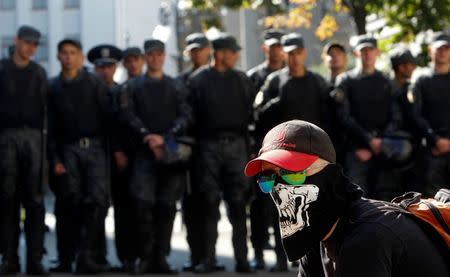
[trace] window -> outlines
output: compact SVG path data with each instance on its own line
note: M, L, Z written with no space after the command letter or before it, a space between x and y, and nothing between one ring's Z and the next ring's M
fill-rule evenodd
M39 62L48 60L48 51L49 53L48 44L48 40L47 36L41 36L38 48L37 49L34 59Z
M64 7L67 8L79 8L80 6L80 1L78 0L64 0Z
M9 53L10 47L14 45L15 44L14 37L15 36L3 36L0 41L1 49L0 58L3 57L9 57Z
M42 10L47 9L47 0L33 0L32 5L33 10Z
M15 9L15 0L0 0L0 10L11 10Z

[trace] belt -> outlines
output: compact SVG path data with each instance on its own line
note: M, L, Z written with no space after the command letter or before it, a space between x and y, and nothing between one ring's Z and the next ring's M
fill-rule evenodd
M92 138L85 137L81 138L72 142L71 144L78 146L81 148L86 149L93 147L99 147L103 146L103 142L102 139L96 138Z

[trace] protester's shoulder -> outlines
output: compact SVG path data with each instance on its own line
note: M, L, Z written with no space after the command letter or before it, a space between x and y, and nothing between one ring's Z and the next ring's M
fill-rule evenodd
M350 233L346 236L341 248L347 251L351 251L359 247L372 248L388 247L389 248L402 246L402 239L400 235L402 229L406 228L405 215L399 209L391 208L391 205L386 202L373 200L366 200L364 199L351 205L348 212L348 223L352 228Z

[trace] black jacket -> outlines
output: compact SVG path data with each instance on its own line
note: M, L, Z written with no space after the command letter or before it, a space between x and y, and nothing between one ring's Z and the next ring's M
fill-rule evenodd
M196 122L195 129L196 135L202 137L214 136L224 132L230 132L238 134L247 134L248 126L252 116L252 104L255 94L255 90L253 85L249 78L242 72L233 69L223 72L219 72L210 66L205 66L194 73L190 78L188 82L188 86L190 91L190 102L193 108L193 114Z
M191 108L187 101L187 91L180 81L165 75L159 80L150 78L146 75L142 75L132 79L123 85L119 101L120 108L119 117L120 121L130 128L139 141L138 143L142 143L142 139L149 134L170 135L183 135L192 123L192 113Z

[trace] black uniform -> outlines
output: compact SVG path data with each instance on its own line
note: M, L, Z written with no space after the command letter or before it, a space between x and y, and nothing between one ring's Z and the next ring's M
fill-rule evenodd
M110 89L110 97L112 98L113 122L112 126L111 143L112 167L111 176L111 194L114 207L115 233L115 242L117 255L123 266L123 270L127 271L131 271L137 258L137 250L136 223L134 215L133 202L130 192L130 187L131 169L134 158L135 150L134 139L128 126L119 120L119 98L122 85L116 85ZM117 166L114 156L115 152L123 152L129 161L126 169L120 170Z
M254 249L255 261L255 267L261 268L264 266L263 251L269 241L269 236L268 227L271 226L274 219L272 210L273 210L272 202L269 196L261 192L255 180L253 181L254 187L253 192L254 198L251 203L250 210L250 215L251 241ZM247 71L247 75L253 83L258 93L269 75L269 74L273 72L268 66L266 61ZM260 145L262 140L261 136L256 133L252 133L252 147L251 152L256 152Z
M187 240L190 250L190 256L191 263L190 265L186 265L186 269L190 270L194 269L196 265L200 263L200 246L203 239L200 229L201 227L201 219L198 215L201 209L200 201L197 199L198 195L192 192L192 186L190 178L186 178L187 182L186 188L182 203L183 207L183 220L186 226ZM179 75L178 78L187 88L188 85L188 81L190 77L195 71L192 67ZM186 175L189 176L190 174Z
M247 75L253 83L255 87L255 88L258 92L264 84L266 80L266 78L275 70L271 70L268 66L267 62L264 62L260 64L251 69L247 72Z
M401 192L401 187L396 181L396 176L381 156L374 156L367 162L358 161L355 155L355 150L360 149L370 149L369 143L372 138L376 137L381 138L397 130L401 116L400 111L394 100L394 94L391 82L381 72L377 71L369 75L363 73L357 68L339 76L336 84L336 88L332 93L337 105L340 120L348 134L346 161L347 172L352 179L362 187L365 192L365 196L377 199L390 200Z
M26 67L17 67L12 59L0 60L0 151L1 155L0 168L0 212L1 244L3 248L3 264L9 263L17 265L17 271L19 271L18 258L20 211L21 203L26 210L25 231L27 246L27 269L36 265L40 265L43 252L44 234L44 219L45 213L43 201L43 174L44 160L43 155L45 140L43 133L45 117L47 86L46 74L43 68L34 62L30 62Z
M136 150L131 175L130 191L134 202L134 207L137 223L138 257L144 262L153 263L156 267L165 265L168 252L176 209L176 201L180 198L183 191L183 184L180 180L179 172L158 162L155 158L148 145L143 143L143 138L149 134L158 134L166 137L183 135L191 120L191 110L186 101L187 93L181 83L168 76L164 75L162 79L153 79L145 75L132 79L123 86L120 99L120 118L131 129L135 139Z
M94 75L84 70L80 70L76 78L69 81L65 80L60 76L51 79L49 99L49 151L52 168L58 163L62 163L66 169L66 173L60 177L64 187L60 191L66 215L70 215L72 226L68 227L72 231L70 236L77 237L81 226L81 234L77 264L77 270L81 272L93 272L100 271L96 261L98 253L98 239L99 233L104 232L103 223L108 207L109 188L108 181L108 170L109 164L106 153L106 140L109 132L110 116L110 100L107 87Z
M308 121L317 125L325 130L329 130L331 125L330 103L329 98L330 85L320 76L310 71L306 70L305 75L301 77L290 77L288 68L283 69L270 75L269 76L266 83L261 90L262 97L260 104L256 109L258 133L265 133L273 127L282 122L297 119ZM272 224L274 227L276 240L277 244L275 249L279 266L285 265L287 260L282 247L279 230L279 224L277 216L277 210L271 207L273 211Z
M436 141L439 137L450 138L450 104L450 73L444 74L439 74L431 72L418 78L408 98L414 107L414 121L419 131L427 140L427 146L430 148L434 147ZM428 167L426 175L426 187L421 190L427 195L433 195L440 188L449 188L450 182L450 153L439 156L435 156L430 153L427 156L426 162Z
M424 172L425 170L425 161L423 157L426 149L422 145L422 133L415 127L414 120L414 107L408 99L408 92L411 85L409 82L405 82L402 86L397 81L393 80L394 96L401 113L401 119L398 125L398 129L402 131L404 137L410 141L414 147L414 150L408 160L395 166L395 171L397 171L402 192L413 191L420 191L423 185L426 181Z
M225 200L228 204L229 211L228 215L233 228L232 241L237 265L248 265L246 238L247 234L245 206L249 185L241 171L248 157L247 136L247 130L252 108L252 103L255 91L251 82L244 73L232 69L224 72L219 72L210 66L206 66L195 72L189 81L189 85L195 121L195 135L197 143L193 159L193 190L200 197L202 205L201 213L197 216L202 217L201 232L203 240L201 249L202 267L211 268L215 262L214 251L217 235L217 224L219 216L219 205L222 193Z

